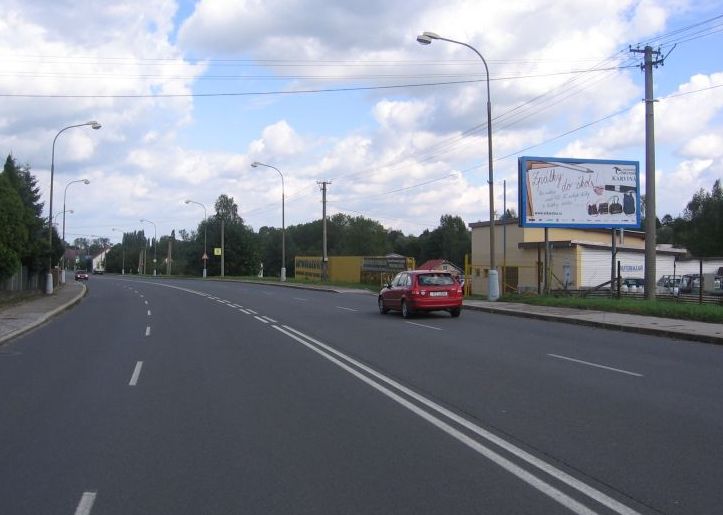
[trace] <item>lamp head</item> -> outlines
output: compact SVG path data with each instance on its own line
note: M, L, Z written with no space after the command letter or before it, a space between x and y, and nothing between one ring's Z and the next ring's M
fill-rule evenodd
M84 179L82 182L87 185L91 183L90 182L88 179Z
M185 200L184 203L187 204L191 203L191 200Z
M69 214L73 214L74 212L74 210L70 209L71 210L67 210L68 215Z
M251 167L258 167L261 163L257 161L254 161L251 165Z
M438 39L441 37L437 34L432 32L425 31L420 35L417 36L417 42L423 45L427 45L431 44L432 40Z
M87 122L87 125L90 125L92 129L97 130L101 128L102 126L101 124L94 120L92 121Z

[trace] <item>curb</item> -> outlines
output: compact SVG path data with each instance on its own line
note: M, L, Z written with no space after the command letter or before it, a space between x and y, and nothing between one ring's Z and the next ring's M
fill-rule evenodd
M51 318L68 309L79 302L87 294L87 288L85 284L81 284L82 288L79 294L72 298L67 302L42 315L25 326L3 336L0 336L0 345L29 331L41 325Z

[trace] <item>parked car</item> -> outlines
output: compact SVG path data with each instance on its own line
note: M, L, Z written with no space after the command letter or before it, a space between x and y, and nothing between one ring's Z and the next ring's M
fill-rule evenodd
M75 273L75 279L76 281L81 280L88 280L88 272L85 270L77 270Z
M621 291L627 293L643 293L645 285L645 278L623 278L621 281Z
M656 282L656 293L661 294L669 294L678 295L681 281L681 276L679 275L675 276L671 275L664 275Z
M93 269L93 274L96 275L102 275L104 273L103 269Z
M416 312L424 312L444 310L449 312L452 317L458 317L461 312L463 297L463 287L449 272L426 270L416 270L398 273L378 294L378 306L380 313L385 314L391 310L401 311L403 317L408 318Z

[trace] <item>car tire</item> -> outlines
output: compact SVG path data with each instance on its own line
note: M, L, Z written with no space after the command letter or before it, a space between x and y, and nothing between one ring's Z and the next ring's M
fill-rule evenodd
M402 301L401 305L401 309L402 317L406 319L411 318L413 313L412 311L408 306L408 304L404 301Z
M382 314L387 314L389 311L389 309L384 306L383 300L381 296L378 299L378 304L379 312Z
M455 318L460 316L461 312L461 308L457 308L449 310L451 317Z

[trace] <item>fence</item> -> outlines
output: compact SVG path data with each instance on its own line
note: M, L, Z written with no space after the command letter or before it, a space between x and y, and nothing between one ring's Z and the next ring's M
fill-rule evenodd
M7 291L14 292L41 289L41 285L45 285L41 278L41 274L36 272L31 273L27 267L22 266L14 275L7 279L0 282L0 291ZM57 280L56 274L54 272L54 282L58 281Z

